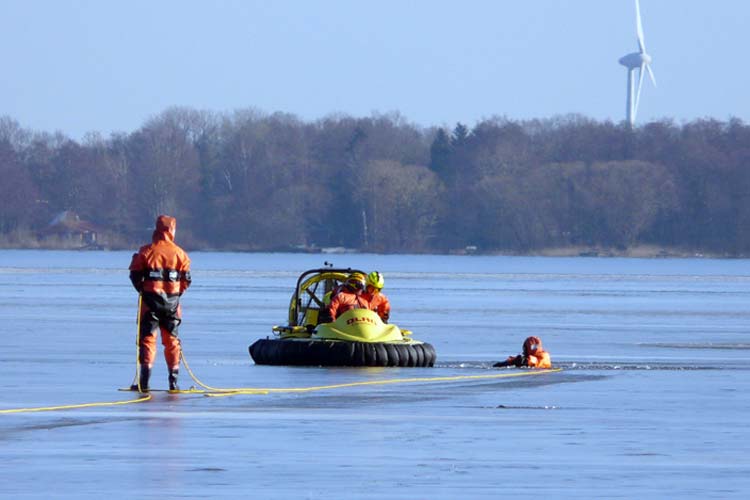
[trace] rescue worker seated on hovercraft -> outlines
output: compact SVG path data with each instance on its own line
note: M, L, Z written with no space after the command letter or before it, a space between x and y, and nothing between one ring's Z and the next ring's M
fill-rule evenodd
M326 306L330 305L332 298L336 296L340 292L346 289L346 279L344 282L336 286L330 291L325 294L323 298L323 302ZM364 274L360 272L356 271L348 275L347 279L351 278L355 278L360 279L364 281L366 278Z
M351 309L370 309L370 305L363 293L366 283L364 275L357 273L352 273L346 280L343 287L332 297L328 310L328 314L330 315L331 321L335 321L338 316Z
M169 390L179 390L177 383L181 354L181 348L177 336L181 318L180 297L191 284L190 259L184 250L174 243L176 228L176 220L172 217L161 215L156 220L156 227L152 236L152 243L141 247L137 253L133 255L129 269L131 282L141 296L139 324L139 361L140 367L139 384L142 391L148 390L150 376L156 354L156 333L160 330L162 343L164 347L164 355L169 373ZM134 385L131 389L138 390L138 385Z
M544 350L542 346L542 342L540 338L535 336L530 336L523 342L523 353L516 356L509 356L506 360L494 364L493 367L505 367L509 366L539 368L552 368L550 354Z
M373 271L367 275L366 282L366 289L363 295L369 303L370 309L378 314L384 323L388 323L391 308L390 303L386 295L381 292L384 286L384 279L383 274L377 271Z

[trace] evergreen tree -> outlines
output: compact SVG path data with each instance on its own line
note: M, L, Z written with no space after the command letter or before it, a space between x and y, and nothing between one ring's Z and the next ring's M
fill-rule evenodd
M430 148L430 169L444 179L446 178L448 173L452 151L451 140L445 130L441 128L437 130L437 132Z
M463 123L458 122L455 127L451 138L451 142L453 147L457 149L462 148L467 145L468 140L469 136L469 132L468 127L462 124Z

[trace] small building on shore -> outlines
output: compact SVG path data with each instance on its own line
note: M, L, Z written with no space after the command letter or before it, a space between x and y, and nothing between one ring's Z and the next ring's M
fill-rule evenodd
M70 248L83 248L98 247L98 236L99 230L93 223L80 219L77 213L67 210L56 215L44 230L42 230L40 235L43 240L57 240L57 243Z

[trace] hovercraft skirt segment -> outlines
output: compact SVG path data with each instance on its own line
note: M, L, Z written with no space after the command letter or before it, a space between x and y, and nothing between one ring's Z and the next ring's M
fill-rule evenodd
M434 347L427 343L408 343L360 342L296 339L279 340L275 339L259 339L249 347L250 355L256 364L265 365L328 366L432 367L437 359Z

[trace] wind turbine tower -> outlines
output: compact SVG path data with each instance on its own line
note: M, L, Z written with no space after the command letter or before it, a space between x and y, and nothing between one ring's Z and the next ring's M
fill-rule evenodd
M627 54L619 59L619 63L627 68L627 84L626 115L628 123L632 129L635 123L644 76L644 70L648 72L650 79L656 88L656 81L651 66L652 58L646 51L640 12L639 0L635 0L637 41L640 51ZM637 91L635 87L634 71L639 70Z

